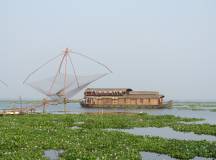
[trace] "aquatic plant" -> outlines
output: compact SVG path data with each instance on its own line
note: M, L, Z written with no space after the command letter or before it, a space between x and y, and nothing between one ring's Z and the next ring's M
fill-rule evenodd
M176 125L172 125L172 128L175 130L179 131L190 132L192 131L197 134L215 135L216 137L216 125L204 124L174 124Z
M142 126L153 126L162 127L168 125L176 125L182 121L188 122L198 120L196 119L181 118L172 116L155 116L144 114L133 114L91 115L86 114L76 115L52 115L47 114L43 115L6 116L0 117L0 159L8 160L31 159L46 159L43 156L44 151L49 149L64 150L64 152L61 158L64 159L104 159L108 160L117 159L140 159L139 151L147 151L167 154L173 157L181 159L190 159L196 156L216 158L216 142L198 141L194 141L170 140L157 137L150 137L136 136L125 133L113 131L104 131L103 128L120 128ZM72 126L80 126L80 129L71 129Z

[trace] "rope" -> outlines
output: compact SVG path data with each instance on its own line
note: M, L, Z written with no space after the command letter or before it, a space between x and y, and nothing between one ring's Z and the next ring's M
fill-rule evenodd
M73 69L73 71L75 75L76 80L78 88L80 87L79 82L78 80L76 71L74 65L70 56L71 55L67 55L69 56L69 59Z
M80 56L89 60L105 68L109 73L107 73L93 80L92 80L84 85L85 86L99 79L112 72L110 68L109 68L104 64L92 58L81 53L75 52L69 51L71 52L63 53L58 55L53 58L50 59L45 63L41 65L28 75L24 81L23 80L23 84L24 84L29 80L31 76L41 69L47 65L51 62L60 57L60 56L64 56L61 59L57 72L54 78L54 79L50 80L52 81L51 84L48 89L48 93L47 91L44 91L40 88L36 87L32 85L29 85L33 88L46 95L50 97L51 96L51 92L53 89L54 84L55 86L56 80L57 78L60 73L64 63L65 67L64 83L64 88L59 91L58 92L53 94L53 96L57 96L56 95L60 94L63 90L64 92L65 97L67 93L65 93L66 88L69 88L72 84L73 83L68 83L70 84L66 85L67 77L66 78L67 70L67 64L68 62L67 57L69 57L69 60L72 66L75 78L77 85L77 89L83 88L82 87L83 85L79 83L78 78L77 72L72 60L71 55L69 54L74 54ZM3 84L5 84L4 82Z
M59 73L60 73L61 69L64 59L66 56L67 55L64 55L60 63L58 70L52 83L49 90L48 94L52 94L50 93L53 87L53 86L55 83Z
M28 75L24 81L23 82L24 85L28 79L35 73L42 68L48 64L62 55L64 54L60 54L55 57L49 60L45 63L40 66Z
M112 70L109 68L104 64L92 58L81 53L75 52L70 52L70 53L78 55L88 59L104 67L111 73L112 73Z

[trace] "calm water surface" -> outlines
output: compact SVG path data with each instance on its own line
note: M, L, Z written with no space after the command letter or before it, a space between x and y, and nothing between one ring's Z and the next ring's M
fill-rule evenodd
M64 153L64 151L62 150L53 150L52 149L44 151L44 157L50 160L59 160L60 159L60 155Z
M181 117L194 118L201 118L206 120L199 122L202 123L216 124L216 112L211 111L207 110L193 110L185 109L181 107L175 107L175 106L171 109L146 109L142 108L138 109L134 109L114 108L109 108L111 109L106 108L102 109L103 108L84 108L79 105L81 104L75 103L69 103L71 104L67 104L66 109L68 114L72 114L72 113L76 114L90 112L121 112L140 113L147 113L153 115L172 115ZM56 105L51 105L45 110L49 113L58 114L63 114L64 112L64 105L60 104ZM0 109L14 107L19 107L20 105L7 102L0 102ZM39 112L42 112L42 108L36 110ZM22 105L25 106L25 104ZM26 104L27 106L29 105L27 104Z
M159 154L151 152L142 152L140 153L142 160L178 160L176 159L164 154ZM196 157L191 160L213 160L215 159L209 158L200 157Z
M119 131L129 133L134 135L147 136L156 136L168 139L186 140L200 141L204 140L209 141L216 141L216 136L206 135L201 135L195 134L192 132L182 132L176 131L171 128L167 127L161 128L151 127L147 127L145 128L141 128L123 129L107 129L105 130L112 131Z

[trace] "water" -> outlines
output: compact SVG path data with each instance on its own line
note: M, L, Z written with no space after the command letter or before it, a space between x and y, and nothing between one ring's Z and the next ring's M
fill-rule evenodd
M67 104L67 113L70 114L70 113L77 114L89 112L121 112L140 113L147 113L153 115L172 115L181 117L194 118L199 118L206 119L203 121L199 123L201 123L216 124L216 112L214 112L207 110L190 110L182 108L180 105L174 107L170 109L157 109L143 108L135 109L129 108L131 109L121 108L84 108L79 105L81 104L75 103L69 103L71 104ZM60 104L56 105L51 105L46 109L48 113L59 114L63 114L64 112L64 105ZM0 102L0 110L3 108L10 108L7 106L11 106L11 104L6 102ZM36 110L39 112L42 112L43 109L41 108ZM20 105L18 104L13 104L18 107ZM199 102L198 105L200 105Z
M142 152L140 153L142 160L178 160L176 159L164 154L159 154L151 152Z
M145 136L158 136L164 138L170 139L185 140L202 141L202 140L211 141L216 141L216 136L206 135L201 135L195 134L191 132L180 132L176 131L171 128L167 127L161 128L152 127L149 127L145 128L141 128L123 129L106 129L109 131L119 131L129 133L134 135Z
M75 126L69 128L73 129L81 129L81 127Z
M0 110L5 109L16 108L21 107L21 105L18 103L16 103L12 101L11 102L5 101L0 101ZM23 107L25 107L29 105L30 104L22 104L22 108Z
M10 102L0 102L0 109L2 109L9 108L11 104Z
M159 154L151 152L142 152L140 153L142 160L178 160L176 159L164 154ZM197 157L196 157L191 160L214 160L211 158Z
M216 160L212 158L199 157L196 157L192 160Z
M59 160L60 155L63 154L64 151L62 150L48 150L44 151L44 157L48 158L50 160Z
M181 117L194 118L200 118L205 119L202 123L216 124L216 112L212 112L208 110L199 110L193 111L195 110L181 109L176 108L168 109L157 109L143 108L135 109L115 108L84 108L79 105L81 104L76 103L72 103L67 105L67 112L70 113L74 113L76 114L90 112L121 112L140 113L147 113L153 115L172 115ZM49 107L48 106L47 112L51 113L60 114L64 113L63 110L64 110L64 106L60 104L61 105L53 105ZM37 111L42 111L42 109L41 109Z

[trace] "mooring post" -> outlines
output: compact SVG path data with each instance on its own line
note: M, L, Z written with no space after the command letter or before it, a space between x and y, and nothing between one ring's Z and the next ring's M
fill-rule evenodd
M43 104L43 113L47 112L46 111L46 106L48 102L47 101L45 97L42 102Z
M67 109L67 99L65 97L63 101L64 105L64 112L66 115Z
M22 97L20 96L19 98L20 102L20 107L22 112Z

